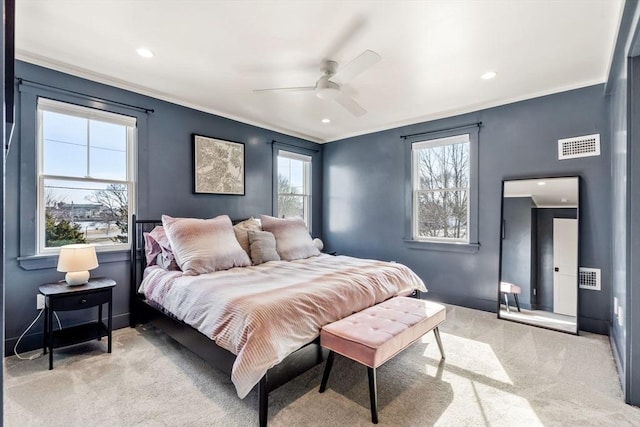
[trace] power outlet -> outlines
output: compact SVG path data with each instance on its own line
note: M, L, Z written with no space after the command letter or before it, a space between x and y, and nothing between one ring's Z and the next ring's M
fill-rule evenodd
M36 294L37 302L36 308L39 309L37 310L44 309L45 303L45 299L44 295L40 294Z
M618 306L618 324L619 326L623 326L624 322L623 311L622 306Z

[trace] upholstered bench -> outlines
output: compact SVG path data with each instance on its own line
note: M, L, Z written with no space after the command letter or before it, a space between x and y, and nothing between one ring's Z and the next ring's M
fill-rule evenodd
M510 312L509 302L508 297L509 294L513 294L516 305L518 312L521 312L520 308L518 296L521 292L521 288L518 286L512 283L502 281L500 284L500 291L504 296L506 311Z
M368 372L372 422L378 424L377 407L376 368L384 363L406 348L429 331L433 329L442 359L445 355L437 326L445 320L445 307L436 303L409 297L395 297L323 327L321 331L321 346L330 350L320 388L320 393L325 391L335 355L335 352L367 366Z

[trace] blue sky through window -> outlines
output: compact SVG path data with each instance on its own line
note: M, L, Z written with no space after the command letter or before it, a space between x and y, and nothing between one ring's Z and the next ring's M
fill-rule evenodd
M42 111L43 151L43 174L48 175L125 181L127 177L127 130L126 126L46 111ZM86 198L96 190L105 188L107 184L95 183L85 183L74 181L58 181L46 180L45 189L52 198L67 203L82 204L89 203Z
M291 187L291 192L302 194L304 193L304 162L300 160L296 160L283 157L278 157L278 172L279 176L284 176L288 181Z

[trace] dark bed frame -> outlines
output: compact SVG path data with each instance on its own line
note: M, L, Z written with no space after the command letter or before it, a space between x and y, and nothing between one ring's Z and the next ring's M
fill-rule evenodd
M132 220L131 246L130 307L130 326L134 327L138 324L150 322L169 336L199 356L212 366L221 370L230 376L232 367L236 356L227 350L220 347L212 340L185 323L156 308L147 302L142 294L138 293L138 289L146 263L143 232L149 231L157 225L162 225L161 220L138 220L134 214ZM329 352L321 347L318 338L302 347L285 358L282 362L268 370L257 385L259 398L259 426L263 427L267 426L268 410L268 393L324 361L327 357Z

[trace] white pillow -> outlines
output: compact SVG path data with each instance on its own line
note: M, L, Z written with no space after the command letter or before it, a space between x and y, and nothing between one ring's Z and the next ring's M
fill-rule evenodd
M235 267L250 266L251 262L247 254L240 246L235 236L230 218L226 214L210 219L182 218L174 218L163 214L162 219L164 228L174 253L177 263L185 275L197 275Z

